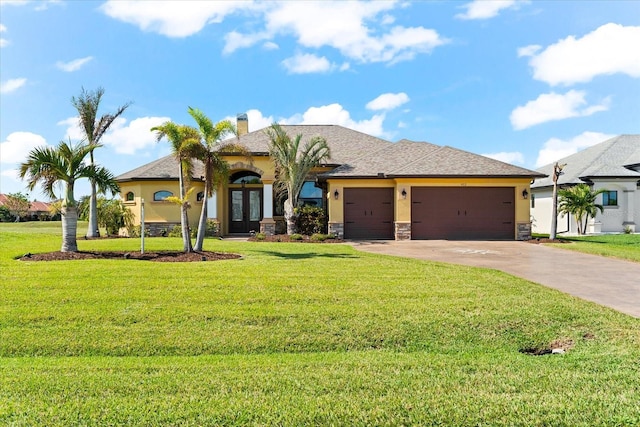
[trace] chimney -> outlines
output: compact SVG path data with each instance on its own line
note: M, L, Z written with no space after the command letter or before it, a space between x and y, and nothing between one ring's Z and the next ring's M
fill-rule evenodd
M247 114L243 113L239 114L237 114L237 133L239 137L248 133L248 119Z

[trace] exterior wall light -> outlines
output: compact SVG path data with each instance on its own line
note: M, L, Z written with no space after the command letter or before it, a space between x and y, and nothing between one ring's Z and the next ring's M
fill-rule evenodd
M526 188L522 191L522 195L523 199L527 199L529 194Z
M407 195L406 189L403 188L402 192L401 193L402 198L405 199L406 199Z
M339 197L339 193L337 189L336 189L333 194L334 195L334 199L336 199L336 201Z

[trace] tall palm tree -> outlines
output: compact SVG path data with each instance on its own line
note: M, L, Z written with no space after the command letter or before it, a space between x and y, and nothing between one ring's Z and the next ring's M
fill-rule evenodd
M27 186L32 191L39 182L44 192L52 198L56 198L53 187L60 182L66 186L61 207L62 221L62 252L78 252L76 237L77 223L77 206L74 196L74 184L78 179L86 178L92 181L100 192L104 193L108 191L114 195L119 192L119 186L111 173L103 167L85 163L85 158L96 147L81 143L75 145L61 141L57 147L39 147L31 150L25 162L21 163L19 171L20 177L27 180Z
M171 147L172 153L178 162L179 170L179 199L181 202L181 225L183 241L183 250L186 252L192 252L193 248L191 243L188 216L188 209L187 188L193 176L193 158L196 157L200 148L199 134L197 129L189 126L176 124L172 122L166 122L161 125L150 129L156 133L157 140L167 139Z
M129 102L118 108L114 114L104 114L98 120L98 109L104 92L103 88L99 87L94 91L87 91L82 87L81 94L77 97L72 97L71 102L78 112L80 128L88 145L91 149L89 153L90 157L90 164L94 164L94 155L93 150L100 146L100 140L114 122L128 107L132 103ZM87 237L99 237L99 232L97 216L97 200L96 183L91 179L91 191L89 217L89 221L87 233Z
M226 119L215 124L201 111L195 108L189 107L188 112L197 123L200 133L200 140L201 146L199 150L197 158L202 161L204 169L205 191L198 226L196 241L194 248L197 251L201 251L203 247L206 224L208 214L207 209L207 204L208 200L213 194L215 190L229 175L229 163L221 157L221 152L229 152L240 153L246 156L249 156L248 150L238 144L234 141L226 142L222 142L224 138L230 135L237 135L237 131L234 125Z
M266 131L270 141L270 155L275 163L277 176L275 187L276 194L281 193L286 193L286 198L284 204L284 211L288 235L295 232L295 217L294 210L297 206L300 192L309 172L323 161L330 158L330 150L324 138L320 137L313 137L301 148L302 135L298 134L293 140L278 123L274 123Z
M585 184L579 184L568 189L559 189L560 200L559 205L559 210L561 213L574 215L578 228L578 234L582 235L586 233L587 225L589 218L595 218L598 210L602 213L604 209L602 205L595 203L597 196L607 191L604 189L593 191L589 185Z

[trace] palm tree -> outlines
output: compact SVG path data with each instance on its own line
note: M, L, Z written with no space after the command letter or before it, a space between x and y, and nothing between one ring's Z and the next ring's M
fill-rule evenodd
M603 206L595 203L597 196L607 191L604 189L594 191L586 184L579 184L568 189L559 189L560 200L559 205L559 210L561 213L574 215L578 228L578 234L582 235L586 233L587 225L589 218L595 218L598 210L602 213L604 210Z
M320 137L313 137L300 149L302 134L297 134L293 141L280 125L274 123L266 131L270 141L270 155L275 163L277 176L275 187L276 194L281 193L287 194L284 204L284 211L288 234L293 234L295 230L295 219L294 210L297 206L300 192L309 172L323 161L330 158L330 150L324 138Z
M66 187L61 206L62 222L62 252L78 252L76 237L77 223L77 206L74 196L74 184L78 179L86 178L92 181L100 192L104 193L108 191L114 195L119 192L119 186L111 173L103 167L85 163L85 158L96 147L81 143L75 145L61 141L57 147L41 147L31 150L25 162L20 165L19 174L22 179L27 179L27 187L32 191L39 182L44 192L52 198L56 198L54 188L56 184L61 183Z
M116 113L102 115L98 120L98 110L101 99L104 93L104 89L100 87L94 91L87 91L83 88L78 98L72 97L71 102L78 112L80 128L88 145L91 149L90 153L90 164L94 164L94 157L93 150L99 146L101 138L105 134L112 124L128 107L131 103L127 103L117 109ZM91 191L87 237L99 237L99 232L97 214L97 200L96 183L91 179Z
M214 124L201 110L189 106L188 111L197 123L200 133L200 138L201 146L197 158L202 161L204 169L204 177L205 185L204 196L198 226L195 248L196 251L201 251L203 247L204 237L206 231L207 211L207 202L221 182L222 182L229 176L229 164L221 156L220 152L229 152L240 153L246 156L249 156L248 150L234 142L221 143L226 136L237 134L236 127L227 119Z
M187 193L187 187L191 180L193 175L193 159L197 154L200 147L199 136L198 130L192 127L184 125L179 125L172 122L166 122L161 125L150 129L156 133L157 140L159 141L166 137L171 146L172 153L178 162L179 168L179 199L181 202L181 225L183 241L183 250L186 252L192 252L193 248L191 243L188 216L189 203L186 197Z

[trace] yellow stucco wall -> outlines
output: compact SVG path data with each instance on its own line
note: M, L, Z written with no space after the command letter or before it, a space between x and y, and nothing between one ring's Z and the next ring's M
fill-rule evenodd
M139 226L141 218L141 200L144 199L145 215L145 222L165 222L176 223L180 222L180 206L164 201L153 201L154 193L161 191L171 191L175 197L179 196L179 186L177 181L153 181L144 181L126 182L120 183L121 190L120 195L126 206L134 213L135 217L134 223ZM194 189L190 196L189 201L191 207L188 213L190 226L196 226L199 218L202 202L197 202L197 193L203 191L204 187L202 182L192 182L191 185ZM134 196L134 201L126 201L126 196L128 192L133 192Z

